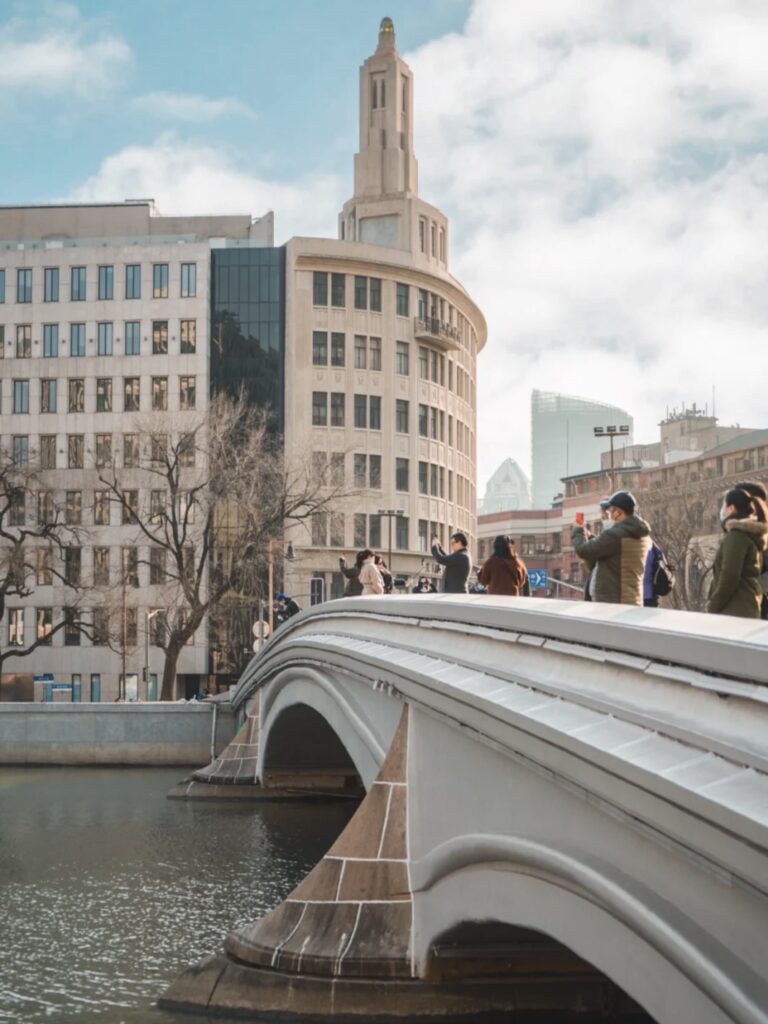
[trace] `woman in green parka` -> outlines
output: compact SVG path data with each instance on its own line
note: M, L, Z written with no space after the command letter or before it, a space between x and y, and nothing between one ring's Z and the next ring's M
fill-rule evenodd
M712 613L759 619L762 594L759 577L763 569L764 553L768 544L768 526L765 503L740 489L732 489L725 493L720 515L724 533L715 558L713 581L707 604L707 611Z

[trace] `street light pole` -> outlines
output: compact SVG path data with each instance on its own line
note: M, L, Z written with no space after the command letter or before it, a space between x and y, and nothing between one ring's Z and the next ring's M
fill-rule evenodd
M595 427L593 429L594 436L599 439L609 438L610 446L610 480L611 492L615 491L614 441L617 436L627 437L631 431L629 425L625 424L623 425L614 425Z
M149 700L150 674L150 649L149 638L150 622L152 618L164 610L159 608L153 610L145 609L145 652L144 667L146 691L146 699Z
M404 509L378 509L378 515L382 517L387 517L389 522L388 533L388 569L392 574L392 554L393 550L392 539L392 520L404 516Z

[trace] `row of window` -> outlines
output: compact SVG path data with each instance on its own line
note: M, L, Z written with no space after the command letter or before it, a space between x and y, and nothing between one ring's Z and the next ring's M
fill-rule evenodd
M66 382L66 410L60 400L60 381L55 378L42 378L40 382L39 403L39 413L55 413L59 412L82 413L86 411L85 392L85 378L68 378ZM141 377L124 377L122 381L122 412L138 412L141 407ZM118 411L114 399L113 378L96 378L95 413ZM196 375L179 375L178 380L179 410L190 411L196 409ZM12 412L16 414L28 414L30 410L30 379L14 379L12 383ZM167 376L150 377L150 403L152 411L167 411L169 380Z
M320 513L312 516L310 527L312 545L316 547L327 547L346 548L346 517L341 513L330 514ZM377 514L354 513L352 517L352 544L354 548L361 549L368 547L374 550L382 550L382 516ZM418 524L417 550L423 553L430 552L432 538L437 536L443 544L453 531L451 525L446 529L445 524L419 519ZM410 519L405 516L397 516L394 521L392 548L399 551L412 551L410 544Z
M332 273L317 271L313 273L313 306L329 306L329 298L331 307L346 308L346 275L342 273ZM358 275L354 277L353 292L354 309L382 312L382 279Z
M31 447L29 435L13 435L11 451L14 463L19 466L28 465L32 454L38 460L40 468L46 470L59 468L57 454L66 455L66 469L85 469L86 439L85 434L66 434L66 447L57 448L58 435L40 435L38 449ZM95 433L93 449L88 452L93 455L93 464L96 469L110 468L115 465L115 452L114 439L112 433ZM122 435L122 468L142 468L141 437L138 433L127 433ZM181 467L191 467L195 465L196 450L194 435L182 434L173 452ZM168 442L166 435L154 435L145 454L145 463L157 464L163 461Z
M121 501L108 489L93 491L91 509L93 526L116 525L117 519L124 525L130 525L136 522L140 508L140 493L138 489L121 490ZM66 490L63 509L57 506L54 492L42 490L36 493L37 522L41 527L62 521L71 527L84 525L84 509L83 492L79 490ZM27 495L22 491L15 491L11 497L9 511L9 524L13 526L25 526L28 522ZM168 497L166 490L154 489L150 492L150 522L156 524L169 520L167 503ZM177 523L187 525L194 525L196 504L187 493L178 495L175 511ZM115 516L111 513L114 505L116 512Z
M63 608L64 624L63 630L64 646L81 646L81 639L84 634L90 639L92 646L107 646L115 643L134 648L138 642L138 630L139 610L136 606L129 606L116 615L104 607L90 609L87 614L88 622L84 619L82 610L75 608ZM51 607L33 608L9 608L7 636L9 647L24 647L27 614L31 617L35 630L34 639L41 646L52 646L55 610ZM165 609L147 609L151 644L157 646L164 646L167 635L167 613ZM185 613L181 609L175 614L179 625L183 627ZM191 645L195 640L191 635L185 643Z
M32 324L17 324L15 332L15 346L12 338L5 339L5 327L0 324L0 359L5 355L6 345L15 358L32 358ZM43 334L42 357L47 358L57 357L67 342L61 333L59 323L42 324ZM151 329L151 354L166 355L169 351L169 320L154 320ZM193 319L180 319L179 324L179 354L194 354L196 350L197 334L196 327L197 321ZM107 321L96 324L97 343L96 354L100 356L113 356L115 340L114 322ZM124 321L124 355L141 355L141 321ZM86 323L69 323L69 355L75 357L86 356Z
M96 279L90 283L96 286L95 298L104 302L115 299L115 265L100 265L97 269ZM88 275L86 266L71 266L69 270L69 293L63 298L73 302L88 300ZM123 299L140 299L142 295L142 264L127 264L124 268ZM60 302L62 292L60 267L44 267L43 272L43 302ZM164 263L152 263L151 298L169 298L169 263ZM16 272L16 303L28 304L33 302L33 268L18 268ZM193 263L182 263L180 267L180 297L194 297L197 293L197 265ZM6 302L6 271L0 268L0 303Z

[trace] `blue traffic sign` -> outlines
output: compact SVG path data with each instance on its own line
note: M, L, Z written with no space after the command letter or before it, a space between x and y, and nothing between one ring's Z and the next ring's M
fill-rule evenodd
M548 587L548 571L545 569L531 569L529 572L529 576L530 586L532 590L545 589Z

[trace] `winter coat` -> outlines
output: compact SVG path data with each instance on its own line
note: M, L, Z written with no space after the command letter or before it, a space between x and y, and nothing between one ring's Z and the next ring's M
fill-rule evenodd
M716 555L713 570L713 580L707 603L707 612L750 618L760 619L762 594L759 579L763 566L764 555L768 541L768 524L749 519L728 519L724 524L724 534Z
M376 566L373 562L365 562L361 568L359 578L362 589L362 596L381 595L385 592L383 579L381 574Z
M520 559L516 556L506 558L496 555L492 555L486 561L477 574L478 581L484 586L490 595L519 596L526 579L526 570Z
M445 567L443 578L443 593L468 593L468 581L472 567L469 552L464 548L447 555L438 544L432 547L432 555L434 560Z
M575 526L572 531L572 541L575 552L593 571L591 598L594 602L643 605L643 584L646 560L651 547L650 529L647 523L635 514L617 523L611 528L588 540L583 526Z
M360 572L357 566L348 567L345 558L340 558L339 561L341 572L347 581L345 585L344 596L349 597L360 596L363 591L362 585L359 578Z

